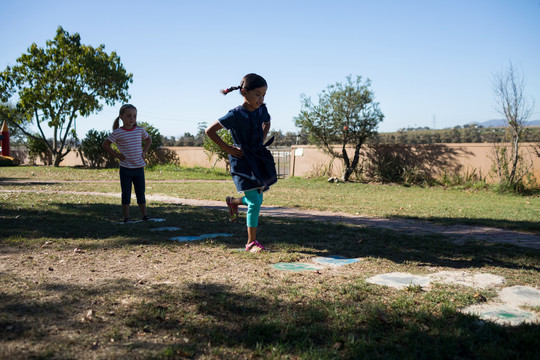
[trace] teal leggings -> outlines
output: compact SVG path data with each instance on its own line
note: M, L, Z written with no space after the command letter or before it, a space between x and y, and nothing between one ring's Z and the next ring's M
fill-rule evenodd
M247 212L247 227L258 227L258 222L260 210L263 200L263 194L256 190L249 190L244 192L245 197L242 197L242 203L248 207Z

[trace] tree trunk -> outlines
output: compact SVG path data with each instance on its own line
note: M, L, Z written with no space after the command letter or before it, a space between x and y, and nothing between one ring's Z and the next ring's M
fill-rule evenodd
M342 175L341 180L345 182L347 181L354 170L351 167L350 161L346 150L346 145L345 143L342 147L342 157L344 165L344 171Z
M353 172L355 171L357 167L359 162L360 150L363 144L363 140L362 142L356 145L352 163L350 161L347 154L346 153L345 148L343 148L344 156L344 161L345 169L342 175L342 179L341 180L345 182L348 181Z
M510 175L509 179L509 183L512 187L514 185L515 177L517 169L519 158L519 135L515 134L513 140L513 153L512 166Z
M59 167L62 160L63 160L63 156L60 155L62 154L57 153L55 154L54 155L54 167Z

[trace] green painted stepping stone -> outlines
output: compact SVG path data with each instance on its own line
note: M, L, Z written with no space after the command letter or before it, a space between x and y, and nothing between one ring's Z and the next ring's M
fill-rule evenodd
M524 323L538 323L538 319L537 315L531 312L515 307L504 304L485 304L481 305L473 305L461 310L463 313L477 316L483 320L490 321L502 325L518 325Z
M157 228L151 228L150 231L174 231L181 230L180 228L176 227L159 227Z
M289 271L299 272L304 271L311 271L320 270L324 268L322 267L317 265L306 263L279 263L271 265L273 268L278 270Z
M234 236L233 234L223 233L215 233L211 234L205 234L197 236L182 236L170 238L169 240L177 241L182 242L193 241L200 240L209 239L217 237L227 237Z
M311 260L315 262L323 265L340 266L341 266L357 262L361 259L353 258L346 258L342 256L336 255L331 255L333 256L321 257L316 257Z

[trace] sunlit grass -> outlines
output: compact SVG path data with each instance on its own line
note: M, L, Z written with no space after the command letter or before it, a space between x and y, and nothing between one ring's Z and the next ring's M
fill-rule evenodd
M483 189L476 191L439 187L406 187L394 185L385 185L354 183L329 183L323 180L291 178L278 181L265 195L264 205L270 205L348 213L354 215L389 218L395 217L428 220L446 224L456 223L487 226L529 231L540 232L540 195L522 196L507 194L501 194ZM49 167L16 167L1 169L0 179L7 180L34 181L34 184L4 184L3 189L15 189L119 193L120 189L117 170L101 170L54 168ZM223 201L226 196L237 196L231 177L221 171L202 168L189 169L170 166L164 166L146 170L147 195L157 194L177 197ZM68 180L77 182L39 183L54 180L61 181Z

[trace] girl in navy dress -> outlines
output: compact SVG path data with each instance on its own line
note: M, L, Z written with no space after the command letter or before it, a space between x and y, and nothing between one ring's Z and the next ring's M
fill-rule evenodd
M235 90L239 90L244 99L244 104L231 110L224 116L207 128L205 132L209 138L229 154L232 177L238 192L244 192L244 197L227 197L226 202L233 220L238 217L238 205L247 205L247 230L248 238L245 251L258 252L266 249L256 238L256 234L260 209L263 201L263 192L269 189L277 180L274 160L270 152L266 147L271 144L272 139L266 144L262 145L270 129L270 116L264 103L264 99L267 89L267 84L264 78L256 74L248 74L242 80L241 84L221 91L225 95ZM229 130L235 143L229 146L216 132L222 128Z

